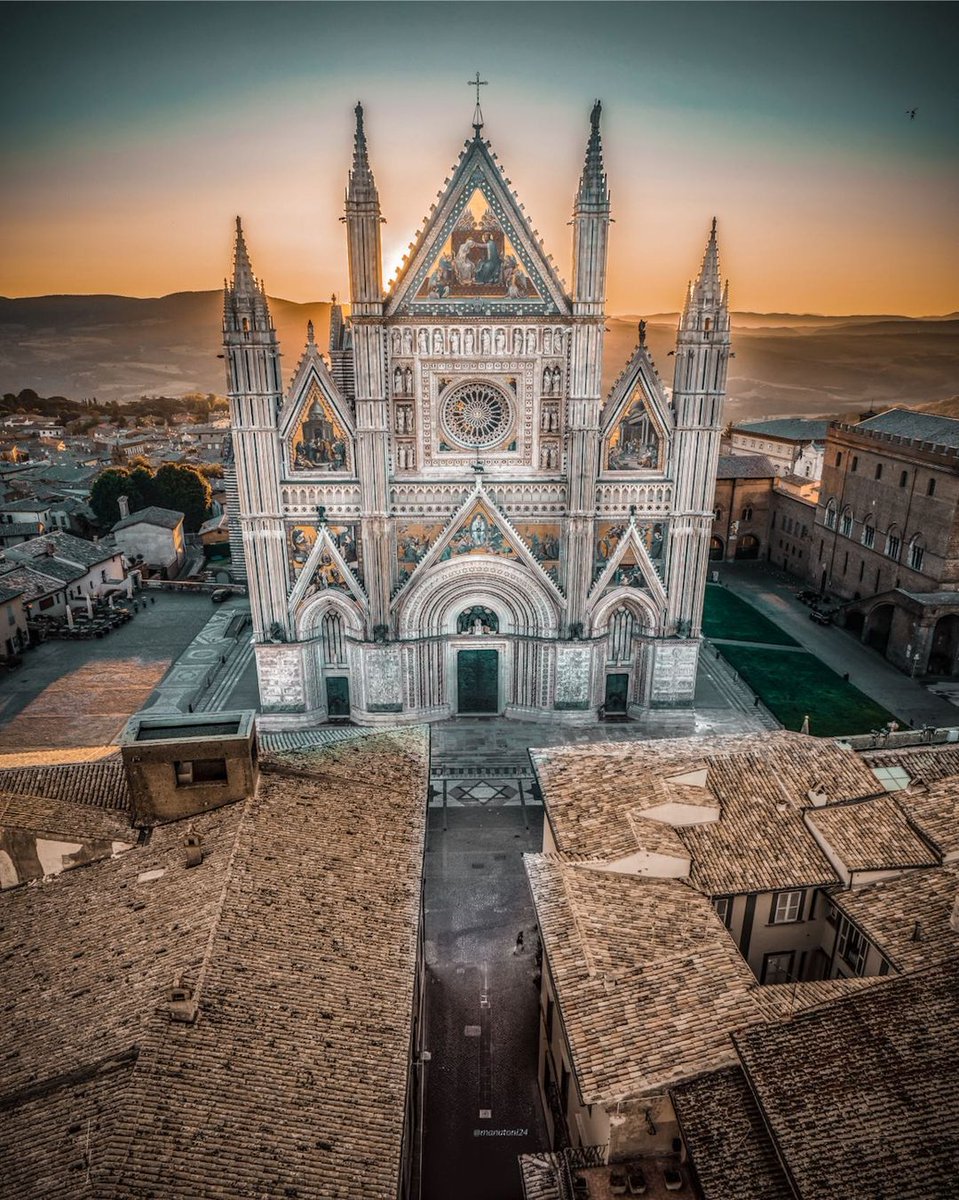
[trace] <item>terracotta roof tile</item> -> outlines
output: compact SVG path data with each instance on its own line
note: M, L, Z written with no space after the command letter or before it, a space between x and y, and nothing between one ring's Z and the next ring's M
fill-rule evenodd
M858 889L832 892L831 899L883 953L897 969L907 972L959 955L959 933L950 927L950 914L959 893L959 863L913 872L904 876Z
M759 1025L733 1035L747 1077L799 1200L867 1200L894 1195L899 1200L954 1196L959 1172L959 1077L954 1066L959 1059L959 964L954 959L942 967L890 981L843 1000L795 1016L788 1023Z
M696 1077L670 1089L673 1107L680 1122L684 1143L694 1165L704 1200L780 1200L792 1200L793 1195L763 1121L762 1116L741 1069L733 1066Z
M851 872L930 866L936 865L938 860L932 851L915 833L897 801L901 793L883 795L869 800L812 809L806 814L810 825L819 832L844 866Z

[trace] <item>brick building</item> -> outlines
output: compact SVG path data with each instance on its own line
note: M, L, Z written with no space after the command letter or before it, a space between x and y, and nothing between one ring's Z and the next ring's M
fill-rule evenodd
M895 408L854 425L835 422L830 425L808 577L812 585L849 602L844 612L845 624L901 669L914 674L954 675L959 654L959 420Z
M768 558L770 562L797 576L804 577L808 571L809 553L812 546L819 487L817 483L793 475L773 480L768 541Z
M709 555L710 561L752 560L767 557L769 546L769 527L773 480L777 473L775 467L766 456L758 454L721 454L718 462L714 504L714 518L711 533Z

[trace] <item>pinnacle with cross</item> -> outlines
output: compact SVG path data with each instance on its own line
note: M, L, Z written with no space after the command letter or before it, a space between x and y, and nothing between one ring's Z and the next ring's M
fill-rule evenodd
M480 86L488 86L488 81L481 80L479 71L477 70L475 79L467 80L468 86L475 87L476 91L476 101L473 118L474 135L478 138L484 123L480 103Z

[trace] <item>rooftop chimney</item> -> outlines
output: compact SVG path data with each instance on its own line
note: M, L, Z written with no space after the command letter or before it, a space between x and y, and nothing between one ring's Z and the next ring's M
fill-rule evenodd
M118 497L117 501L120 514L120 519L124 519L129 516L130 511L129 504L129 497L125 495L122 495Z

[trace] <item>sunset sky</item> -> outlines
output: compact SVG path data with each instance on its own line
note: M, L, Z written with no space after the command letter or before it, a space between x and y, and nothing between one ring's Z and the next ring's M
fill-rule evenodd
M652 313L676 308L701 255L711 216L719 217L724 272L730 275L734 308L758 311L931 314L959 310L959 87L955 83L956 7L950 4L472 3L5 4L1 78L3 186L0 190L0 295L109 292L143 296L218 287L228 267L234 213L242 214L254 262L272 294L305 302L347 290L342 204L352 140L352 105L362 98L384 215L385 276L398 261L471 132L473 96L465 81L480 69L487 136L566 279L569 274L571 208L594 98L602 97L604 146L614 208L608 291L611 313Z

